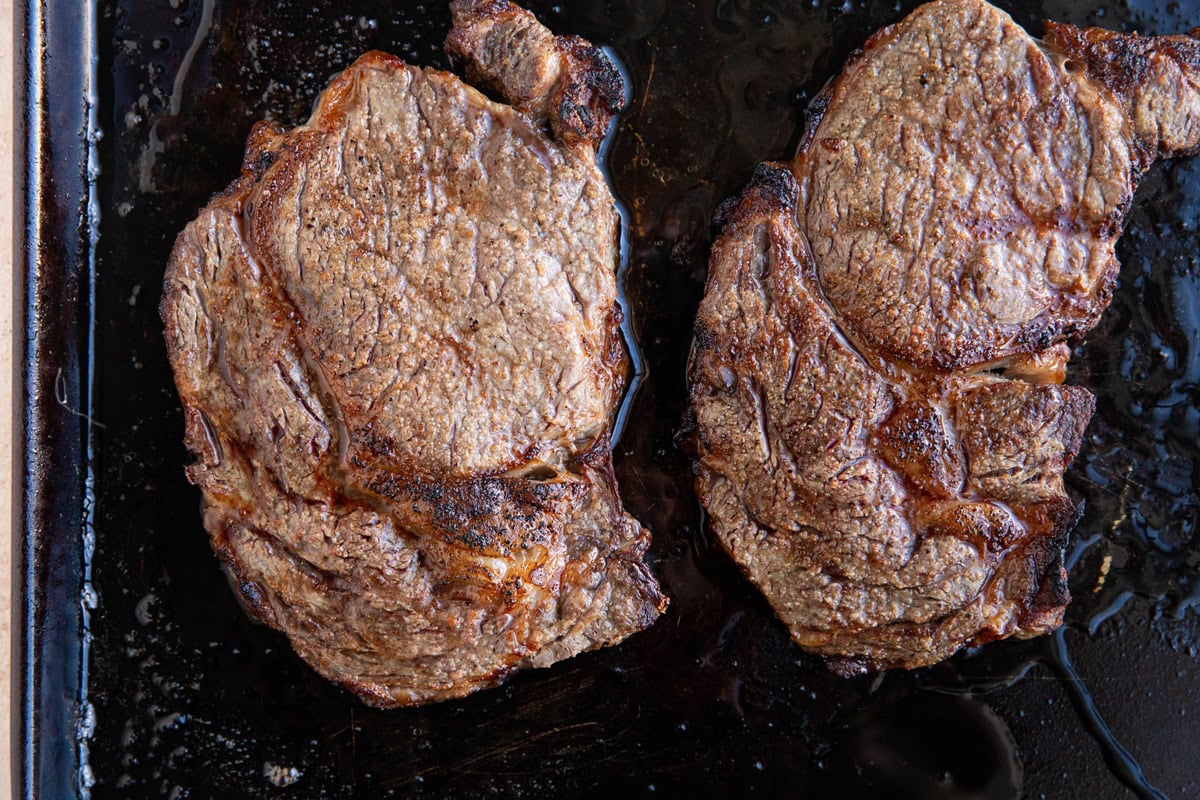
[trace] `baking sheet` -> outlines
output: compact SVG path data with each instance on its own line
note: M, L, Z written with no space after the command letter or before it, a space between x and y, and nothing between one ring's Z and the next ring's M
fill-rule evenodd
M1200 500L1200 160L1157 166L1142 182L1119 253L1124 265L1114 306L1076 352L1068 378L1097 392L1098 410L1068 484L1088 504L1071 549L1073 603L1063 633L1035 641L998 643L926 670L841 680L793 646L770 610L705 532L685 459L673 442L684 404L683 369L702 286L714 207L741 188L757 161L787 157L797 143L804 105L870 32L903 16L912 3L614 0L530 4L550 27L608 45L629 74L633 98L606 153L613 187L628 214L624 292L643 371L629 402L616 462L625 503L656 535L650 560L674 602L660 623L616 648L588 654L460 701L391 712L371 710L310 672L281 636L244 618L200 528L199 496L183 477L182 417L168 370L157 312L163 267L176 232L237 173L245 134L258 118L298 123L329 78L367 48L389 50L416 64L448 67L440 45L449 24L446 3L144 0L83 4L44 0L27 10L27 281L25 405L24 611L17 628L23 661L20 769L26 796L277 798L680 796L1003 798L1193 797L1200 794L1197 581ZM1165 5L1060 2L1004 4L1031 31L1043 19L1175 33L1200 24L1200 2Z

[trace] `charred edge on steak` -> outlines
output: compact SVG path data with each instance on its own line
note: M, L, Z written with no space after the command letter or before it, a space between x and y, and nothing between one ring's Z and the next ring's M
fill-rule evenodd
M795 212L799 197L799 189L794 174L786 165L774 162L762 162L757 165L749 182L742 194L724 201L715 212L713 218L714 233L718 233L738 219L747 219L777 211L781 213Z
M1125 102L1134 121L1138 170L1143 171L1158 158L1195 155L1200 149L1200 143L1182 143L1162 138L1154 127L1138 125L1137 100L1162 77L1161 61L1170 61L1181 74L1200 72L1200 26L1185 34L1166 36L1144 36L1095 28L1082 28L1046 20L1044 42L1051 50L1064 57L1063 68L1070 72L1083 72L1092 81L1105 87L1117 102Z
M450 4L455 24L445 43L446 51L473 83L490 91L540 124L548 124L556 139L566 146L596 146L605 136L613 117L623 109L627 98L624 78L604 50L577 36L555 36L528 11L505 0L455 0Z
M587 499L588 485L578 481L559 480L554 482L517 478L482 477L450 482L434 477L397 476L391 472L379 471L367 482L367 488L389 501L387 506L411 527L426 535L433 535L475 551L494 551L507 557L516 550L547 542L551 536L562 529L563 521Z
M566 80L560 80L557 96L557 112L550 120L558 139L568 145L595 144L604 138L613 117L625 107L627 101L625 80L604 50L576 36L556 37L556 45L566 62Z
M736 225L740 220L768 214L775 209L782 213L795 212L799 191L794 175L786 165L773 162L762 162L757 165L747 187L741 193L722 202L713 213L711 231L715 240L725 228ZM673 438L677 446L694 459L699 456L701 444L694 411L690 403L684 413L680 427ZM698 316L693 325L693 339L688 359L688 372L690 375L697 352L714 347L715 334ZM698 463L693 462L693 472L699 469Z
M1042 615L1057 615L1059 622L1070 598L1065 561L1065 552L1071 533L1081 520L1086 509L1086 503L1082 500L1076 503L1062 505L1051 520L1053 534L1045 539L1044 547L1047 557L1043 573L1044 577L1037 593L1030 601L1025 616L1019 623L1025 627ZM1069 464L1075 458L1073 454L1064 461Z

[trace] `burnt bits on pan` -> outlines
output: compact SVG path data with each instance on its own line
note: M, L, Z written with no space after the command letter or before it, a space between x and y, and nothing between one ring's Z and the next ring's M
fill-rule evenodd
M1069 339L1092 328L1110 301L1118 266L1113 250L1139 177L1155 159L1195 153L1200 142L1200 33L1155 38L1047 23L1045 40L1034 40L1005 14L980 0L938 0L874 35L814 103L810 128L793 162L763 165L743 195L723 210L723 233L714 247L689 370L697 487L719 540L771 603L798 643L843 672L929 665L964 647L1010 636L1032 637L1058 627L1068 600L1062 553L1079 511L1064 490L1062 472L1075 456L1095 404L1089 390L1064 384Z
M498 683L515 669L545 666L589 649L613 644L653 623L668 603L642 559L650 536L621 506L612 472L609 425L625 389L627 366L615 289L619 218L594 150L623 101L622 78L601 50L575 37L555 37L526 11L506 2L456 1L447 50L474 80L510 103L500 105L448 73L418 69L379 52L365 54L327 87L308 123L288 132L261 122L250 135L242 175L180 234L167 270L162 312L172 367L185 411L187 445L196 458L187 476L204 491L204 525L249 614L286 633L299 654L321 674L382 707L452 698Z

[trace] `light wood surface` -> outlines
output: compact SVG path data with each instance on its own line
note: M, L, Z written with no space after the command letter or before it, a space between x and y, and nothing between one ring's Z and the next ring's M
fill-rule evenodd
M12 591L12 510L17 507L12 478L14 448L12 388L14 327L13 266L14 241L12 211L13 180L14 54L20 51L14 40L14 0L0 0L0 44L0 83L0 193L0 504L5 510L0 513L0 766L0 798L12 797L10 754L12 741L10 737L11 726L10 705L13 665L11 641Z

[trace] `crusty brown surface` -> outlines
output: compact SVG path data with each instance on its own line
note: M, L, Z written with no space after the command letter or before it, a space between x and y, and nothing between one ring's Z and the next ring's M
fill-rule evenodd
M1200 26L1185 35L1148 37L1093 28L1083 29L1050 21L1046 25L1044 40L1049 50L1069 59L1063 63L1068 72L1081 73L1083 84L1100 86L1107 90L1111 100L1121 105L1132 127L1132 140L1140 171L1158 158L1194 155L1200 147L1200 123L1195 112L1200 105Z
M719 540L764 593L797 641L842 671L923 666L967 646L1009 636L1034 636L1059 626L1068 599L1062 549L1078 514L1061 481L1095 405L1086 388L1061 385L1069 352L1064 338L1092 327L1107 304L1117 267L1112 249L1141 171L1153 158L1194 151L1200 142L1200 101L1195 42L1190 37L1147 38L1053 27L1045 50L1001 12L978 0L938 0L876 34L815 103L817 116L792 164L762 165L750 187L725 210L721 235L714 248L689 371L698 489ZM1105 76L1103 64L1122 56L1136 61L1142 76L1134 89Z
M1197 42L1189 37L1150 38L1050 25L1048 44L1073 43L1062 52L1041 47L1004 13L978 0L944 0L920 7L902 22L877 33L827 91L827 109L795 167L804 192L803 216L822 286L843 323L872 347L918 367L956 368L1019 353L1035 352L1091 328L1108 302L1118 267L1112 250L1141 171L1156 157L1192 151L1200 142ZM1138 75L1125 94L1109 69L1075 70L1076 62L1101 64L1114 53L1134 54ZM1098 39L1082 57L1075 41Z
M558 140L569 146L594 146L606 133L613 117L625 106L625 86L621 74L602 49L577 36L553 36L530 12L504 0L452 0L451 7L455 25L446 43L447 52L463 65L470 81L498 93L508 103L538 121L548 121Z
M642 560L650 535L621 508L612 473L608 425L624 390L626 366L615 294L619 218L591 147L552 138L531 118L490 100L449 73L417 69L382 53L368 53L333 81L307 124L288 132L261 123L250 137L242 176L179 235L167 273L162 311L170 356L186 414L186 444L198 459L187 474L205 493L205 527L253 616L287 633L298 652L318 671L378 706L396 706L454 697L497 683L514 669L543 665L620 640L652 623L667 603ZM548 31L527 42L529 59L542 59Z

